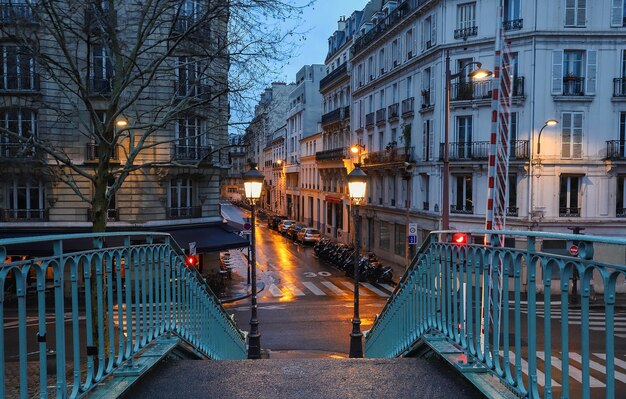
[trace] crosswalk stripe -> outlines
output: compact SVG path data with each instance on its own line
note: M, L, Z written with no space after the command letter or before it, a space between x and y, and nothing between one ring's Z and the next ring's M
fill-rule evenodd
M624 369L626 369L626 362L617 358L614 359L614 364ZM604 353L593 353L593 355L603 360L606 360L606 354Z
M392 293L394 292L394 287L393 287L388 284L378 284L382 287L386 289Z
M322 284L328 288L334 293L338 295L347 295L347 294L329 281L322 281L321 284Z
M541 386L545 386L545 376L544 372L537 367L536 374L537 372L537 383ZM529 366L528 362L524 359L520 357L522 369L522 372L528 376L529 370ZM513 351L509 351L509 361L514 367L516 363L516 356ZM559 387L561 386L558 382L551 378L551 387ZM503 351L500 351L500 355L503 356Z
M290 291L296 296L305 296L305 293L294 285L293 284L289 284L286 286L289 291Z
M325 296L326 294L311 282L303 282L303 285L316 295L321 296Z
M570 364L568 370L569 376L573 378L577 381L582 383L582 371ZM591 387L605 387L605 384L594 377L590 376L589 378ZM551 356L551 365L561 371L562 371L561 364L561 360L555 356ZM545 362L544 352L536 352L537 357ZM571 358L571 352L570 355Z
M341 281L341 284L348 288L351 292L354 292L354 284L348 281ZM359 290L359 296L370 296L370 294L362 290Z
M269 288L270 293L275 297L282 297L283 295L282 291L274 284L271 284Z
M606 374L606 367L590 359L589 364L590 368L600 372L603 374ZM613 371L617 381L626 382L626 375L618 371ZM571 358L582 364L582 357L577 353L570 353L570 358Z
M360 284L376 294L382 297L388 297L390 296L386 293L380 290L372 285L368 283L362 283Z

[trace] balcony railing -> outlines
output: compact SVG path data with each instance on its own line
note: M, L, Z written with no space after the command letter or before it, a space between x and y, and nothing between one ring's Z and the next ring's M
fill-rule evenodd
M0 159L5 158L11 159L15 159L34 158L36 154L35 148L27 144L23 143L4 143L0 142Z
M366 154L363 159L363 165L368 166L390 164L408 162L411 160L411 156L413 152L413 147L399 147L375 152L371 152Z
M6 74L0 80L0 93L4 92L9 93L18 92L23 93L27 93L31 92L38 93L40 89L39 75L31 72L26 72L24 75Z
M195 161L204 160L204 161L208 160L209 155L212 151L212 146L201 146L179 145L174 145L174 159L179 160L191 160Z
M374 124L375 113L373 112L371 113L366 114L365 119L366 127L372 127Z
M506 215L512 217L518 217L518 207L512 206L508 206L506 209Z
M93 162L98 161L99 157L98 150L98 144L94 143L87 143L86 146L86 155L85 157L86 161ZM114 147L110 159L113 160L118 160L118 147Z
M15 222L42 221L48 221L48 209L0 209L0 222Z
M457 39L466 39L469 37L473 36L477 36L477 26L472 26L474 27L463 28L454 30L454 38Z
M193 207L184 207L170 208L166 208L167 214L167 218L170 219L193 218L198 218L202 216L202 206L195 206Z
M622 160L626 159L626 140L609 140L605 143L607 143L607 153L606 158L613 160Z
M421 106L422 108L426 108L431 106L434 104L431 104L431 90L429 89L423 89L421 92L422 102Z
M614 91L613 96L616 97L626 97L626 77L622 77L624 78L618 78L614 79Z
M336 109L331 111L327 113L322 115L321 120L322 126L336 122L338 122L342 120L342 108L338 108Z
M580 217L580 212L581 208L575 207L560 207L559 210L559 217Z
M490 141L474 141L472 142L454 142L450 143L448 153L449 160L481 160L488 159L491 145ZM510 151L509 155L510 159L529 159L530 152L529 149L529 140L512 140L510 143ZM443 160L444 147L444 143L440 143L440 160Z
M395 120L399 119L399 103L395 103L389 106L388 107L388 117L389 121Z
M107 95L111 94L112 89L111 82L111 78L97 78L91 77L89 83L89 87L91 95Z
M563 78L563 96L580 96L584 95L584 77L579 77L567 76Z
M386 121L386 110L387 109L383 108L376 111L376 123L378 124L385 123Z
M503 28L505 31L512 30L519 30L523 28L523 19L515 19L513 20L508 20L503 22Z
M106 217L108 222L114 222L119 221L119 210L117 209L107 209L107 213ZM93 209L88 207L87 212L87 221L92 223L93 219Z
M342 64L323 78L320 81L320 88L319 86L320 91L332 83L338 78L342 76L347 76L347 62L345 62Z
M408 116L413 115L414 111L414 97L410 97L408 98L403 100L402 103L402 116L404 117Z
M625 218L626 216L626 208L621 207L617 207L619 208L616 208L616 217Z
M317 161L335 161L349 158L348 153L346 148L337 148L333 149L316 152L315 156Z
M34 1L32 4L16 4L6 3L0 4L0 23L5 24L9 24L38 23L37 19L33 12L33 8L35 5Z
M471 205L451 205L450 208L450 213L463 214L473 214L473 206Z
M492 80L486 80L484 81L470 81L451 84L451 101L461 101L485 99L491 98L492 90Z
M515 77L513 80L513 94L512 92L513 97L521 97L525 95L525 78L523 77Z

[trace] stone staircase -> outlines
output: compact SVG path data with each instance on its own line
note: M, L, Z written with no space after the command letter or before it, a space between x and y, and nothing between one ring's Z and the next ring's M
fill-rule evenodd
M168 358L124 394L124 398L250 398L364 398L483 398L482 394L457 371L440 360L420 358L374 359L271 359L230 361L183 360Z

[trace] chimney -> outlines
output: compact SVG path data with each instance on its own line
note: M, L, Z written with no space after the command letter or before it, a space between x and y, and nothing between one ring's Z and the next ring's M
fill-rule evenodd
M339 19L338 24L338 31L342 31L345 30L346 24L345 16L341 16Z

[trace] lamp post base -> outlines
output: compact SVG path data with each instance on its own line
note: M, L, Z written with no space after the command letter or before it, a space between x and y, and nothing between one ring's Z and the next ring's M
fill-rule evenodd
M363 358L363 345L362 338L363 340L363 335L360 330L360 319L352 319L353 329L350 335L350 343L349 358Z
M248 359L260 359L261 357L260 335L257 331L257 333L252 333L248 334Z

